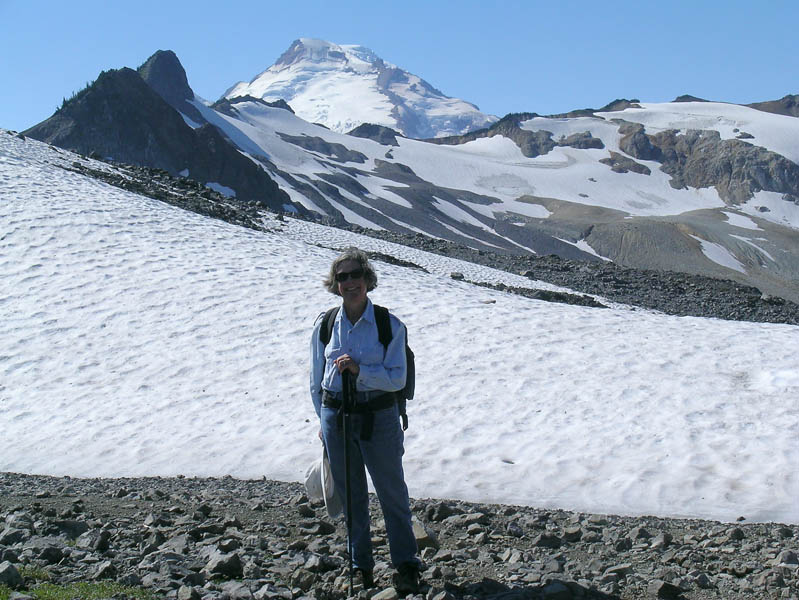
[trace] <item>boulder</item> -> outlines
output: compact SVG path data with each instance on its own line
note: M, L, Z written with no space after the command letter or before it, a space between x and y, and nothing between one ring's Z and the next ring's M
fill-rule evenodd
M115 565L110 561L103 561L98 564L93 577L95 579L115 579L117 575L117 569Z
M430 528L425 525L414 516L412 519L412 526L414 535L416 539L417 547L420 551L426 548L439 549L439 544L437 534Z
M241 559L238 553L224 554L214 550L204 568L207 573L211 575L219 575L233 579L242 577L243 568Z
M107 530L93 529L79 536L76 541L76 547L82 549L94 552L102 553L108 550L111 537L111 534Z
M562 543L561 538L556 535L552 534L542 533L535 537L532 541L532 546L539 547L555 549L560 547Z
M6 527L0 534L0 545L6 546L10 546L18 543L23 542L31 537L30 530L11 527Z
M68 519L65 519L56 521L53 523L62 533L66 534L69 538L74 539L78 538L81 535L89 530L89 525L84 521Z
M309 591L313 586L316 581L316 575L308 570L301 568L294 572L291 577L291 582L293 586L299 588L305 592Z
M654 580L648 585L647 590L649 597L668 600L676 600L681 596L682 590L678 587L670 583L660 580Z
M23 579L16 567L8 561L0 563L0 585L4 585L9 588L14 589L21 587L24 583Z

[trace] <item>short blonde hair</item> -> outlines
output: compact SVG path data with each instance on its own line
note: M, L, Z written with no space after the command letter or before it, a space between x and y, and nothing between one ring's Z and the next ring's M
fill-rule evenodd
M341 296L338 290L338 284L335 278L338 269L341 264L348 261L353 261L357 262L364 272L364 278L368 293L377 287L377 275L370 263L367 254L362 250L356 247L349 247L332 262L328 275L323 281L323 285L330 293Z

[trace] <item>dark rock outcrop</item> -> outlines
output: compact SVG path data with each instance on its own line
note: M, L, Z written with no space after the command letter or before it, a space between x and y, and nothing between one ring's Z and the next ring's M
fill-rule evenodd
M489 138L499 135L513 140L519 147L523 155L529 158L545 155L557 146L568 146L582 149L595 148L604 148L603 142L598 138L594 138L589 131L572 134L568 137L558 141L553 140L551 132L544 130L529 131L520 126L522 122L538 117L537 113L512 113L504 117L489 128L469 133L464 135L430 139L424 141L442 145L458 145L482 138Z
M670 184L674 189L715 187L724 201L730 204L739 204L751 199L758 191L770 191L792 196L799 196L799 165L774 152L738 139L722 140L718 132L710 130L690 130L683 134L676 130L663 131L653 135L646 134L643 125L621 121L619 130L623 137L620 141L620 149L630 156L642 160L654 160L662 163L661 170L672 176Z
M350 131L347 135L374 140L383 145L398 146L397 137L402 135L396 131L384 126L368 123L364 123Z
M690 130L685 135L672 130L659 133L650 137L654 145L660 148L664 158L662 170L672 176L671 185L677 189L688 187L715 187L722 199L731 204L739 204L751 199L755 192L770 191L786 194L799 195L799 165L776 153L740 140L721 140L719 132Z
M628 155L641 160L652 160L662 162L663 158L662 151L651 142L650 137L646 135L644 126L640 124L621 121L619 131L622 136L619 143L620 149Z
M563 147L572 147L578 149L604 149L605 147L601 139L593 137L591 133L587 131L583 132L575 133L565 138L558 141L556 145Z
M514 141L520 148L524 156L531 158L548 153L556 144L552 139L552 133L545 131L531 131L523 130L520 126L521 122L540 116L534 113L511 113L501 119L491 127L463 135L429 139L424 141L442 145L458 145L482 138L489 138L498 135L506 137Z
M622 111L631 108L641 108L639 99L616 99L599 109L587 108L574 110L564 113L560 113L551 115L547 115L547 118L565 118L588 117L593 116L598 112L613 112Z
M272 108L277 108L282 109L294 114L293 110L285 100L281 99L274 101L266 101L262 99L247 95L228 99L224 97L210 106L215 110L238 119L237 104L251 102Z
M675 98L673 102L681 103L690 102L709 102L708 100L691 95L685 94L686 95L681 95Z
M636 162L630 158L614 151L610 151L610 157L598 160L600 163L609 165L614 172L623 173L632 172L647 175L651 175L651 170L645 165Z
M329 142L318 136L310 136L304 135L298 136L277 132L277 133L284 141L298 146L306 150L322 154L340 162L348 162L365 163L368 159L364 154L349 149L345 146L341 144Z

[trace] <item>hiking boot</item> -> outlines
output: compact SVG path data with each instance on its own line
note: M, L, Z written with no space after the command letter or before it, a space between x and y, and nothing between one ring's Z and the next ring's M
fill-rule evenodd
M397 571L393 577L393 584L395 589L400 596L404 596L408 594L415 594L419 593L419 566L413 562L407 562L398 566Z
M360 568L356 568L355 571L362 586L362 589L370 589L375 587L375 583L373 573L374 571Z

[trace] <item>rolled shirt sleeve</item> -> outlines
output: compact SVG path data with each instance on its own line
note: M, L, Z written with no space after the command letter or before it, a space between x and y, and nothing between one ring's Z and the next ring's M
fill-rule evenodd
M400 391L405 386L407 370L405 349L406 329L404 325L392 315L391 317L392 339L386 350L382 364L359 364L360 370L357 380L357 389L362 390Z

